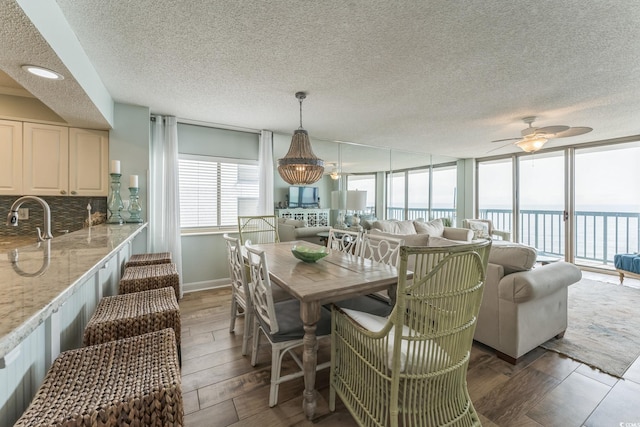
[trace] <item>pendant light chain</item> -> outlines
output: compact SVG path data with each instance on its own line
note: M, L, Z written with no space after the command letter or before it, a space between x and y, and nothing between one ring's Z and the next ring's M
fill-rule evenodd
M306 97L306 94L303 92L297 92L295 96L297 97L299 101L299 105L300 123L299 129L303 129L302 120L302 105L303 101Z

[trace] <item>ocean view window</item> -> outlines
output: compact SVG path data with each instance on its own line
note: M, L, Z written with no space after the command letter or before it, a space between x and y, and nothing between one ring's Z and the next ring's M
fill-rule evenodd
M497 229L512 230L513 240L535 247L540 254L568 260L582 266L612 269L614 255L620 253L636 253L640 248L640 171L638 160L640 156L640 142L632 142L594 144L587 147L566 147L533 154L515 154L496 159L478 160L476 164L477 170L478 217L491 219Z

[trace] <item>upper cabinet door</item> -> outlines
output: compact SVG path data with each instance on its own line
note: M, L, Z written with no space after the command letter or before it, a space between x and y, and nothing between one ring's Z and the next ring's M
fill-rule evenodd
M0 194L5 195L22 195L22 190L22 122L0 120Z
M55 196L68 194L69 148L69 128L65 127L31 123L24 123L23 168L23 194L28 195Z
M70 195L75 196L108 196L109 185L108 162L108 131L92 130L85 129L71 128L69 135L69 185Z

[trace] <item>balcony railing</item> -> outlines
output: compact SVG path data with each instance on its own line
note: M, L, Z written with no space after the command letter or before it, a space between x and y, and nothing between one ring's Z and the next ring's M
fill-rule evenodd
M635 253L639 251L640 233L640 213L625 212L578 211L575 215L576 232L575 251L576 260L605 265L612 265L615 253ZM540 253L564 257L565 239L563 211L549 210L520 210L519 234L519 242L535 247ZM491 219L495 229L512 231L512 211L505 209L480 209L480 218ZM428 218L450 218L455 225L455 209L432 209L430 216L428 209L414 209L406 209L407 219ZM405 219L405 208L388 208L388 219Z
M607 265L612 264L614 255L618 253L634 253L638 251L638 243L640 239L640 213L627 212L575 211L575 255L576 259ZM552 255L564 256L565 240L563 211L547 210L520 210L519 241L537 248L539 252ZM492 209L480 210L481 217L491 219L497 229L511 229L512 220L512 212L508 210Z

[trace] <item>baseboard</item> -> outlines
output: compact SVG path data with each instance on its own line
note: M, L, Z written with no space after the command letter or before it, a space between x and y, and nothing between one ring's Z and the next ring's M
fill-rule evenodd
M211 289L226 287L230 287L230 278L224 278L220 279L206 281L187 283L183 284L183 293L195 292L204 290Z

